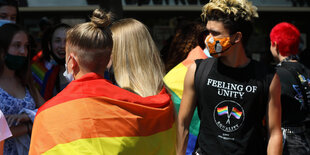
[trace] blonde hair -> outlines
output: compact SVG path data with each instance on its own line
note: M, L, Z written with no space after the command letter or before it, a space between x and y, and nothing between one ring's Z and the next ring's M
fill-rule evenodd
M203 21L207 22L208 21L218 21L222 22L225 28L229 30L230 35L231 35L237 32L241 32L242 34L242 42L245 47L248 41L253 30L253 28L252 24L254 20L254 19L258 17L257 9L256 7L251 4L253 3L246 1L248 0L209 0L211 1L204 6L203 5L202 12L201 16L203 20Z
M112 63L117 84L122 88L127 89L134 92L143 97L155 95L159 93L163 86L163 77L165 72L163 64L158 50L148 30L145 25L138 21L134 19L128 18L130 19L123 19L119 21L112 25L111 29L113 34L113 39L114 43L112 51Z
M252 21L253 19L258 17L257 8L250 2L246 0L210 0L210 2L203 6L201 16L204 21L206 21L207 15L212 13L212 11L217 10L227 15L232 16L234 17L234 21L243 20L248 21Z
M90 22L79 24L68 30L66 40L68 49L76 54L79 60L79 66L91 72L101 73L105 68L105 67L108 63L112 49L113 43L112 34L109 26L111 23L111 14L98 9L94 10L94 11Z

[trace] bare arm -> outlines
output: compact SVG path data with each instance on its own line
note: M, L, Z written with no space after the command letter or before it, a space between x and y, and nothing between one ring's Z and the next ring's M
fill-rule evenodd
M268 128L270 137L269 138L268 146L267 151L268 155L281 155L282 153L282 141L281 122L281 104L280 99L281 91L281 87L278 75L276 73L273 79L269 88L269 94L268 113Z
M180 155L184 155L186 151L188 139L189 130L189 126L196 106L196 102L194 84L194 77L196 68L196 64L194 62L189 68L186 74L184 82L184 89L182 99L178 116L178 120L177 139L177 154Z

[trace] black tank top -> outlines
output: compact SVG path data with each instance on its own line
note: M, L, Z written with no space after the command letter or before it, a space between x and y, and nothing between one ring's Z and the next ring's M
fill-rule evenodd
M215 59L212 67L207 77L195 82L197 98L198 113L201 121L200 132L198 138L198 144L204 153L205 154L231 154L235 155L256 154L266 154L265 136L263 133L263 121L266 111L266 107L268 100L269 86L274 75L274 71L269 67L253 60L246 66L241 68L235 68L229 67L220 62L219 59ZM205 65L204 61L210 61L206 59L197 64L195 78L199 74L198 70Z

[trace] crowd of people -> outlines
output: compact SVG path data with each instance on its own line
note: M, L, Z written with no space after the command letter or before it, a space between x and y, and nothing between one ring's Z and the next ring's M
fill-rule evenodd
M300 32L296 26L284 21L274 26L270 31L270 51L277 65L273 66L264 62L259 62L248 57L246 46L253 29L254 20L259 17L256 7L246 0L210 0L202 9L202 22L182 20L170 44L163 51L158 49L147 27L141 22L132 18L114 20L113 15L100 9L94 10L89 22L73 25L61 23L51 25L43 32L41 48L33 57L31 53L31 39L28 33L18 22L19 18L18 6L15 0L0 0L0 153L5 155L68 154L157 154L181 155L230 154L310 155L310 70L305 62L305 51L300 55ZM167 58L162 60L161 51L167 52Z

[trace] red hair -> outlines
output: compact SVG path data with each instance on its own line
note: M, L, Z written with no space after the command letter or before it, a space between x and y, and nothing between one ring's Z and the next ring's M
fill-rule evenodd
M300 33L298 29L293 25L289 23L285 22L282 22L273 27L270 33L270 39L273 45L276 41L278 48L279 52L282 56L286 56L295 55L298 53L298 49L300 40Z

